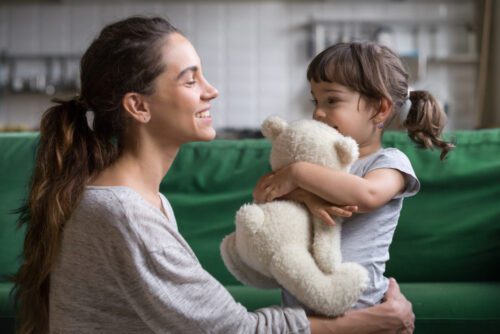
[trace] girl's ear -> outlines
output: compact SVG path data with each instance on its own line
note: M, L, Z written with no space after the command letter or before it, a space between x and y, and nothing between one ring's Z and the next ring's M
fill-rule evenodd
M141 94L132 92L125 94L122 100L122 105L127 115L142 123L148 123L151 117L151 114L147 103Z
M392 102L385 98L381 98L379 102L375 105L374 106L374 115L373 119L376 124L384 123L388 119L391 114L392 110Z

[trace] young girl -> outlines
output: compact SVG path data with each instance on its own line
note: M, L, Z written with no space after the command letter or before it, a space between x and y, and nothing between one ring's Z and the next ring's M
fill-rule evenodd
M303 162L295 163L262 178L255 189L254 196L257 202L268 201L284 196L300 201L307 205L313 214L328 223L334 224L331 214L350 216L352 211L359 211L344 221L341 240L341 248L344 261L361 263L368 271L371 283L353 308L364 308L380 303L388 287L388 279L383 276L386 262L389 258L389 247L398 221L404 198L415 195L419 189L419 182L408 159L404 153L394 148L382 148L382 135L384 129L394 117L398 116L402 125L407 128L409 137L420 145L427 148L439 147L442 159L453 146L439 138L447 118L434 98L427 91L408 91L408 75L397 55L387 47L370 42L338 43L323 51L313 59L308 68L307 77L310 83L314 106L313 118L329 125L345 135L354 138L359 145L360 157L351 168L351 174L335 171L321 166ZM284 305L296 304L296 300L284 291Z
M177 228L176 219L168 201L159 191L160 183L172 164L181 145L193 141L211 141L215 136L209 104L219 93L204 78L200 58L189 41L163 18L132 17L106 26L86 51L81 61L81 92L79 97L57 103L44 114L41 124L39 144L33 177L27 202L21 213L21 221L27 228L24 250L24 261L15 278L20 333L316 333L345 332L370 333L383 326L386 334L398 331L412 332L414 317L410 304L399 291L397 284L392 282L384 303L368 309L354 312L340 319L322 319L307 316L302 309L294 307L270 307L251 312L235 301L226 289L203 268ZM93 112L93 122L89 127L86 115Z

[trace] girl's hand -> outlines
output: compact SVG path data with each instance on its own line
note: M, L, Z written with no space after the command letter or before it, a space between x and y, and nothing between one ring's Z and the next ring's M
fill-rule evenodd
M281 198L301 203L307 206L308 209L313 216L320 219L325 223L334 226L336 223L332 216L348 217L352 216L353 213L358 211L358 207L354 205L342 206L338 206L331 203L314 194L300 188L298 188Z
M275 199L283 196L293 191L297 186L293 179L291 175L291 164L279 170L268 174L267 174L260 178L254 190L253 195L254 199L256 203L262 203L269 202Z
M342 206L338 206L334 205L315 195L311 193L305 192L309 195L304 196L303 202L308 208L311 214L315 217L321 220L328 225L335 226L336 222L333 216L346 217L351 217L353 213L358 211L358 207L354 205Z

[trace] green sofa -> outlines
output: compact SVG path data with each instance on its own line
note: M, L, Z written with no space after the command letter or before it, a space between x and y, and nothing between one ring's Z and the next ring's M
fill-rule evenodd
M387 275L396 277L404 293L412 303L416 317L416 333L500 333L500 129L476 131L462 131L453 133L457 147L443 163L439 159L439 152L419 150L403 133L387 132L384 138L385 145L398 147L409 155L423 188L417 196L406 200L391 249L391 258L387 266ZM251 309L280 303L280 296L277 290L260 290L242 286L225 269L219 253L219 245L223 237L234 230L234 214L243 203L251 201L251 192L258 178L269 170L268 159L270 143L262 139L235 141L218 140L208 143L193 143L183 147L171 170L161 185L161 190L170 200L175 210L180 230L191 245L205 268L224 284L237 300ZM0 333L12 333L14 312L9 293L12 286L6 277L15 273L19 265L24 229L16 229L16 215L11 212L19 206L26 193L33 162L37 133L0 134Z

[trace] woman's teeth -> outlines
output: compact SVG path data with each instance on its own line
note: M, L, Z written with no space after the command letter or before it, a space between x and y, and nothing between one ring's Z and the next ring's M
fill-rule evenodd
M207 111L203 111L195 114L195 117L198 118L205 118L210 117L210 112L208 109Z

